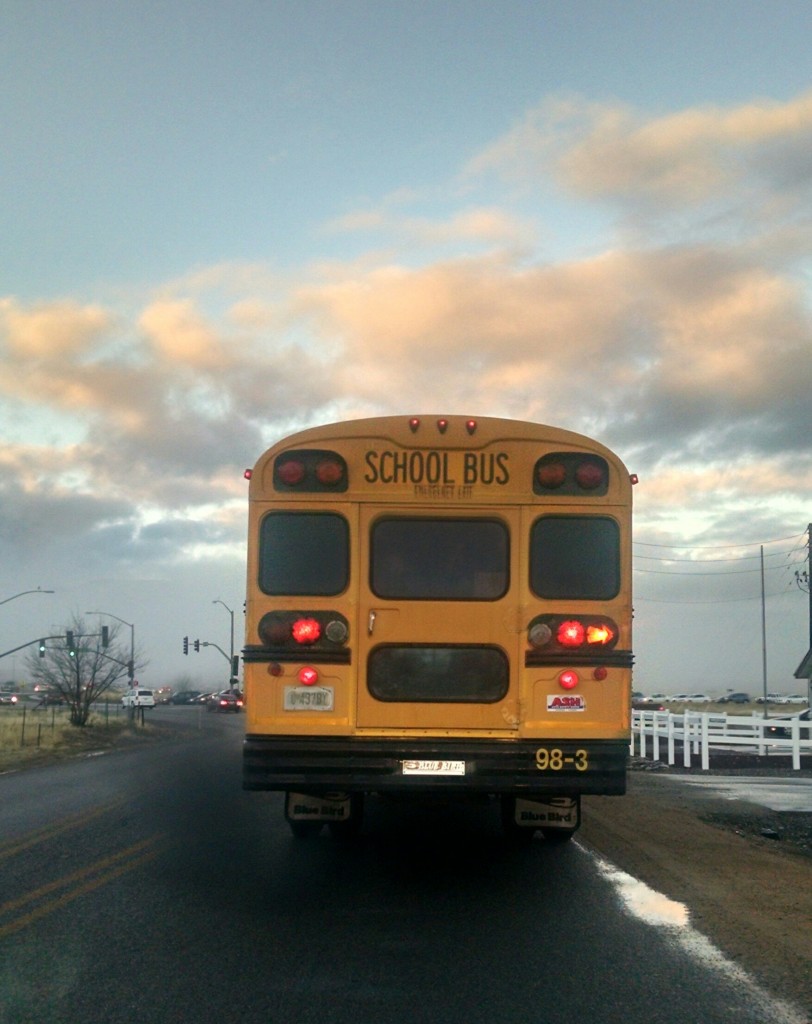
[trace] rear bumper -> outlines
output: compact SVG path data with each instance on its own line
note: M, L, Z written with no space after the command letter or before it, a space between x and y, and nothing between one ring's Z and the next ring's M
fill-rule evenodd
M494 794L619 795L625 793L629 744L624 741L548 741L538 740L505 741L432 738L415 740L347 737L246 736L243 751L243 790L292 790L315 794L333 791L352 792L394 792L399 791L470 792ZM464 774L443 774L441 765L425 774L408 774L409 762L464 762Z

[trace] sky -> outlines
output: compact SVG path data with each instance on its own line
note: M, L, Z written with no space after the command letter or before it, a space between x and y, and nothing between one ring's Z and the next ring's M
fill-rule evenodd
M218 685L229 669L214 647L183 657L184 634L229 649L232 612L239 650L245 585L246 469L267 446L299 427L360 416L427 413L500 416L552 424L600 438L635 472L635 685L646 692L804 691L792 674L810 646L810 598L794 575L809 568L807 527L812 517L812 203L812 6L803 0L627 0L172 0L5 0L0 21L0 654L96 610L141 652L143 685ZM3 659L2 679L25 677L23 653Z

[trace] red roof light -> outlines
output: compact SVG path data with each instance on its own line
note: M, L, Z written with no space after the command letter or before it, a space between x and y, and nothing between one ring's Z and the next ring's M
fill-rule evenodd
M305 467L303 463L297 460L288 460L277 465L277 473L278 477L282 483L288 486L294 486L300 483L304 479L305 473Z

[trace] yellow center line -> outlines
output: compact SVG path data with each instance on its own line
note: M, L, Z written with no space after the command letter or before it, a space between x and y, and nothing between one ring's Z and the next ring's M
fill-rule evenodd
M118 800L91 810L60 821L39 830L18 841L11 841L6 845L0 847L0 862L16 855L32 847L73 829L79 828L93 820L123 805L124 800Z
M165 837L161 834L156 834L129 847L54 881L48 883L20 897L0 905L0 915L6 915L29 903L42 898L57 889L65 887L86 878L86 882L37 907L20 917L0 926L0 939L13 934L37 920L57 910L78 898L93 891L155 858L160 851L153 846ZM117 865L107 872L111 865ZM133 858L121 863L126 858Z

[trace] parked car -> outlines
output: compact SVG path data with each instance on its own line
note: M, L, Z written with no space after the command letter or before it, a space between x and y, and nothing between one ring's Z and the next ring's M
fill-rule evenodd
M129 689L121 699L122 705L128 708L145 707L154 707L155 703L153 690L138 687Z
M810 723L810 710L808 707L806 710L797 715L788 716L773 720L773 724L765 728L765 735L771 735L771 736L791 738L792 734L791 720L797 717L801 723ZM800 737L802 740L810 738L810 731L811 727L807 724L802 724L800 730Z
M734 692L719 698L718 703L722 704L726 703L743 704L749 703L753 700L750 695L744 692Z
M242 700L238 695L231 691L223 691L209 697L207 704L207 711L226 711L239 712L242 707Z

